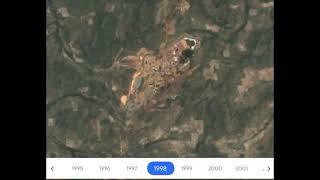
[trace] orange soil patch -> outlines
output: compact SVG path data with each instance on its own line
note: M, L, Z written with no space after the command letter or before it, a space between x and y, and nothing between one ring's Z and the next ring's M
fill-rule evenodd
M129 98L125 95L121 96L120 100L122 104L122 105L126 105L126 103L128 99Z

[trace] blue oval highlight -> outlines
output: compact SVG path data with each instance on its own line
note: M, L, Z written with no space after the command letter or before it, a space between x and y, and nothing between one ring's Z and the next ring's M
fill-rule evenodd
M171 175L174 171L174 167L173 163L169 162L161 162L153 161L155 162L150 162L147 167L147 169L149 173L149 174L154 175Z

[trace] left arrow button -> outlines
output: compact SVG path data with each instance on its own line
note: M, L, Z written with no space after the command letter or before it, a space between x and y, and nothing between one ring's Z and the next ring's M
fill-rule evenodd
M53 167L55 166L53 166L52 165L51 170L54 171Z

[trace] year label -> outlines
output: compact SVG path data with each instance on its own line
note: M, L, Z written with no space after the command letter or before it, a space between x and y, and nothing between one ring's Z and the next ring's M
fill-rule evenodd
M192 170L192 166L188 166L186 165L181 167L182 171L191 171Z
M218 165L214 166L209 166L209 169L207 170L212 171L222 171L223 167L222 169L222 166Z
M72 166L72 170L75 171L83 171L83 167L81 166Z
M248 171L248 166L244 165L239 165L241 166L236 166L235 169L237 171Z
M167 171L167 170L166 166L154 166L154 171Z
M99 166L100 171L110 171L110 166Z
M138 167L139 166L126 166L127 171L137 171Z

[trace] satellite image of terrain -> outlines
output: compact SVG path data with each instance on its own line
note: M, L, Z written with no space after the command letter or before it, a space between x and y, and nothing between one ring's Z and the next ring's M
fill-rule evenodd
M270 0L46 0L46 6L46 65L46 70L47 157L90 157L94 158L115 157L273 157L274 137L274 2Z

